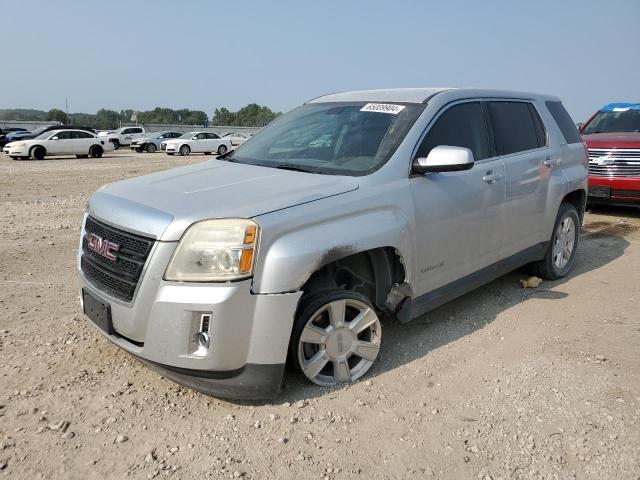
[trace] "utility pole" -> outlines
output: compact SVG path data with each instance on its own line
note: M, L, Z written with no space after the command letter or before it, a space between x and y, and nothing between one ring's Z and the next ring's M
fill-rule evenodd
M68 103L68 102L66 98L65 98L66 116L66 123L68 126L69 122Z

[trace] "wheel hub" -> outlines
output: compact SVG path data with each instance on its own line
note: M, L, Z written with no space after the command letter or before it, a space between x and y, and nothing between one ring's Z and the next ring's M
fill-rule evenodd
M352 351L355 342L357 338L351 330L347 328L338 328L329 333L325 345L326 351L331 359L335 359L343 357Z

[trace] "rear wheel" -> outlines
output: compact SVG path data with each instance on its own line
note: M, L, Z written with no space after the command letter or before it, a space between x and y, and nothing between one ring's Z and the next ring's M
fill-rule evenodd
M89 156L92 158L101 158L103 154L103 148L97 145L95 145L90 148L89 152Z
M35 159L38 160L43 160L46 154L46 150L41 146L35 146L30 152L30 156Z
M377 358L381 342L381 326L378 315L368 298L356 292L339 289L332 289L312 296L302 302L294 326L289 348L289 357L298 369L313 383L324 386L331 386L342 383L350 383L360 378L369 370Z
M574 263L579 239L580 221L576 207L569 203L564 203L560 206L554 227L553 234L544 258L532 265L534 273L545 279L554 280L561 278L567 275L571 269Z
M189 155L191 151L189 146L187 145L182 145L179 150L180 155L183 156L187 156Z
M146 146L146 151L149 153L155 153L157 149L156 145L153 143L148 143Z
M227 151L227 147L224 145L220 145L217 150L219 155L224 155Z

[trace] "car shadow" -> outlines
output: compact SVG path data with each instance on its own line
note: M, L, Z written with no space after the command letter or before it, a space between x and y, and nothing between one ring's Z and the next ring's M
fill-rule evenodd
M574 278L602 267L622 256L630 243L625 237L640 226L620 224L614 220L600 223L597 219L584 225L575 264L570 275L557 281L545 281L537 289L522 289L519 280L527 276L526 269L516 270L472 292L450 302L406 324L401 324L396 321L383 322L383 343L377 362L361 380L373 379L386 372L393 370L429 354L433 350L469 335L493 322L501 313L533 298L549 301L565 298L568 294L554 289ZM285 375L282 394L277 398L279 402L290 402L327 395L349 386L321 387L310 384L300 373L289 367Z

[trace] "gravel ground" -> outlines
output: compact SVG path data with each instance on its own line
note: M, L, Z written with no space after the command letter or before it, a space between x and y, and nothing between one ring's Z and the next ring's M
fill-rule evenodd
M640 215L636 209L599 209L588 213L575 269L569 278L523 291L518 282L524 273L514 272L407 325L385 324L382 354L374 370L351 387L328 389L307 385L293 372L287 372L283 394L273 403L229 403L175 385L140 364L99 335L79 312L75 262L82 211L89 194L105 183L204 159L200 154L185 158L117 151L100 160L52 159L19 163L0 155L0 477L85 479L98 478L321 478L553 479L640 479L640 314Z

